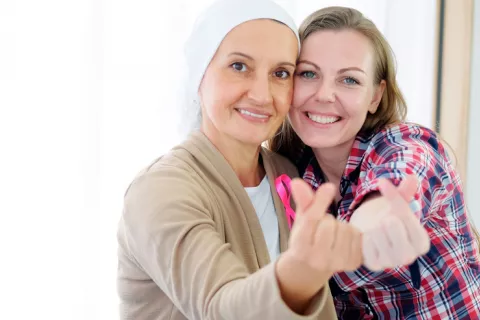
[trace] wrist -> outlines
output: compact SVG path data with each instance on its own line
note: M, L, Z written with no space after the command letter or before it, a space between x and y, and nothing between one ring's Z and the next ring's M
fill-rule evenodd
M332 274L331 272L314 269L304 262L298 259L288 251L281 255L277 262L276 267L277 280L279 284L289 291L293 292L304 298L311 298L327 283Z

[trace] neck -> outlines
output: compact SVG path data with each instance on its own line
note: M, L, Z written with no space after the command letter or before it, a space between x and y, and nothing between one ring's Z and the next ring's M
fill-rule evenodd
M325 148L312 148L313 152L320 167L327 180L332 183L336 186L340 186L341 179L346 167L349 156L353 145L353 141L341 145L333 147Z
M265 173L263 166L261 166L259 162L260 146L254 145L249 145L224 134L214 133L210 130L206 130L202 129L202 131L212 143L221 153L234 171L244 187L254 187L258 186L264 177Z

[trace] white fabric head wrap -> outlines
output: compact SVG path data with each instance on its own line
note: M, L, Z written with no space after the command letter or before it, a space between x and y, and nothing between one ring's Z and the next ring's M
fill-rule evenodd
M180 97L183 101L180 132L185 135L196 129L200 129L201 117L200 105L198 99L198 90L204 74L210 62L222 41L225 37L232 29L241 24L248 21L258 19L270 19L278 21L289 27L297 37L300 49L300 42L296 25L292 18L281 6L270 0L218 0L205 10L197 19L194 24L192 32L187 40L185 45L186 71L186 76L183 83L184 89Z

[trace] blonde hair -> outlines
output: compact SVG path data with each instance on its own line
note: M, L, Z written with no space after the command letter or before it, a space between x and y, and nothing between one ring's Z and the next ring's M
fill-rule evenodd
M308 16L302 23L299 30L300 39L302 43L309 36L317 31L328 30L354 30L364 35L370 40L375 53L375 75L374 82L378 85L384 79L386 86L381 101L376 112L373 114L368 113L367 117L363 126L360 132L375 132L380 130L389 125L397 123L405 120L407 112L407 108L404 97L400 90L396 80L396 66L393 51L385 38L372 21L367 18L359 11L351 8L343 7L328 7L319 10ZM268 142L268 146L273 150L293 160L298 159L299 153L303 150L304 144L296 134L293 129L288 119L286 119L273 138Z

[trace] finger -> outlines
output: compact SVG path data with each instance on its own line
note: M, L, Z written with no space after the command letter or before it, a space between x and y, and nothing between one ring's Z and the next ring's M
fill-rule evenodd
M400 202L406 202L403 198L402 194L400 194L398 188L392 184L393 183L386 179L381 179L379 182L379 190L382 196L384 196L390 203L395 204L399 203Z
M351 242L351 255L350 264L351 262L350 269L352 271L356 270L360 268L363 263L363 244L362 246L363 238L363 234L358 230L356 230Z
M352 245L355 240L360 240L359 236L360 232L354 227L344 222L338 221L337 224L337 231L333 249L335 256L333 265L336 272L347 271L355 271L359 266L362 260L357 256L361 256L358 251L354 253L354 245Z
M297 212L301 213L305 212L312 203L314 198L314 192L310 186L306 182L299 178L291 180L291 190L292 194L296 207Z
M289 240L289 247L294 248L301 251L310 250L314 239L317 228L318 221L313 221L304 215L302 214L297 214L296 218L291 230Z
M371 238L373 237L368 233L364 233L362 239L363 263L366 267L372 271L380 271L381 267L378 260L378 254L377 249Z
M326 216L326 209L333 199L334 193L334 187L330 184L324 184L318 188L316 193L313 195L311 188L307 183L299 179L292 180L291 186L293 195L296 203L300 205L300 209L297 208L298 215L297 215L295 224L299 226L294 230L295 234L295 240L306 246L311 246L315 241L315 235L318 230L318 226L320 222Z
M315 246L321 246L325 252L331 252L335 253L334 249L335 245L335 239L337 234L338 224L339 223L333 216L328 214L320 221L317 227L315 234L315 238L314 240Z
M372 245L374 245L377 250L377 257L378 267L382 270L387 268L391 268L396 266L396 259L393 252L392 245L382 226L380 228L373 230L369 233L371 236Z
M384 231L389 238L389 242L392 248L392 252L394 253L395 263L398 265L408 265L412 263L416 258L416 252L415 248L411 245L408 234L405 227L403 222L399 219L394 216L389 216L384 218L384 221L382 221L382 226Z
M390 210L399 218L400 218L407 233L410 244L416 249L416 254L421 255L427 253L430 248L430 238L425 228L422 224L420 220L415 214L407 202L400 200L397 196L396 200L392 200ZM412 182L407 182L413 186L413 180ZM391 187L385 185L387 189ZM392 190L387 190L387 194L388 193ZM410 187L412 189L414 188Z
M307 215L306 213L312 205L315 193L309 185L301 179L295 179L291 181L291 187L292 195L296 205L296 210L297 212L295 222L292 228L289 244L292 246L299 246L299 250L303 250L312 245L316 230L319 217L315 217L314 215Z
M417 192L419 182L417 177L414 175L407 175L400 183L398 187L397 186L397 190L401 196L406 202L410 202L414 197L416 192Z
M315 264L323 269L328 270L334 273L333 264L333 260L336 256L336 252L332 252L336 231L336 226L337 222L333 216L328 215L319 221L312 246L312 251L313 259L316 261Z
M313 201L308 211L307 215L314 215L318 219L323 218L327 213L329 207L334 200L335 192L335 188L333 184L329 183L324 183L319 187L315 193Z
M401 186L402 188L394 186L389 180L383 179L379 182L379 190L383 197L388 201L389 209L392 213L403 216L408 215L409 219L415 217L414 213L411 210L409 204L409 200L405 200L405 197L411 199L415 193L416 189L413 185L412 177L405 181L405 184ZM403 194L399 192L402 190Z
M350 253L350 244L352 236L352 233L350 229L346 228L348 226L345 222L337 221L336 225L337 231L335 235L335 238L333 242L332 250L335 254L334 263L333 263L335 270L339 271L344 270L346 271Z
M418 219L412 213L410 217L405 216L402 220L408 235L409 240L412 245L415 249L417 255L421 255L425 254L429 251L430 247L430 238L428 232Z
M411 209L409 205L402 199L396 198L396 200L391 200L390 207L390 211L393 212L396 217L400 219L400 223L404 226L408 236L409 242L415 250L416 255L422 255L428 252L430 248L430 238L426 230L419 219ZM390 186L387 186L386 189L390 189Z

